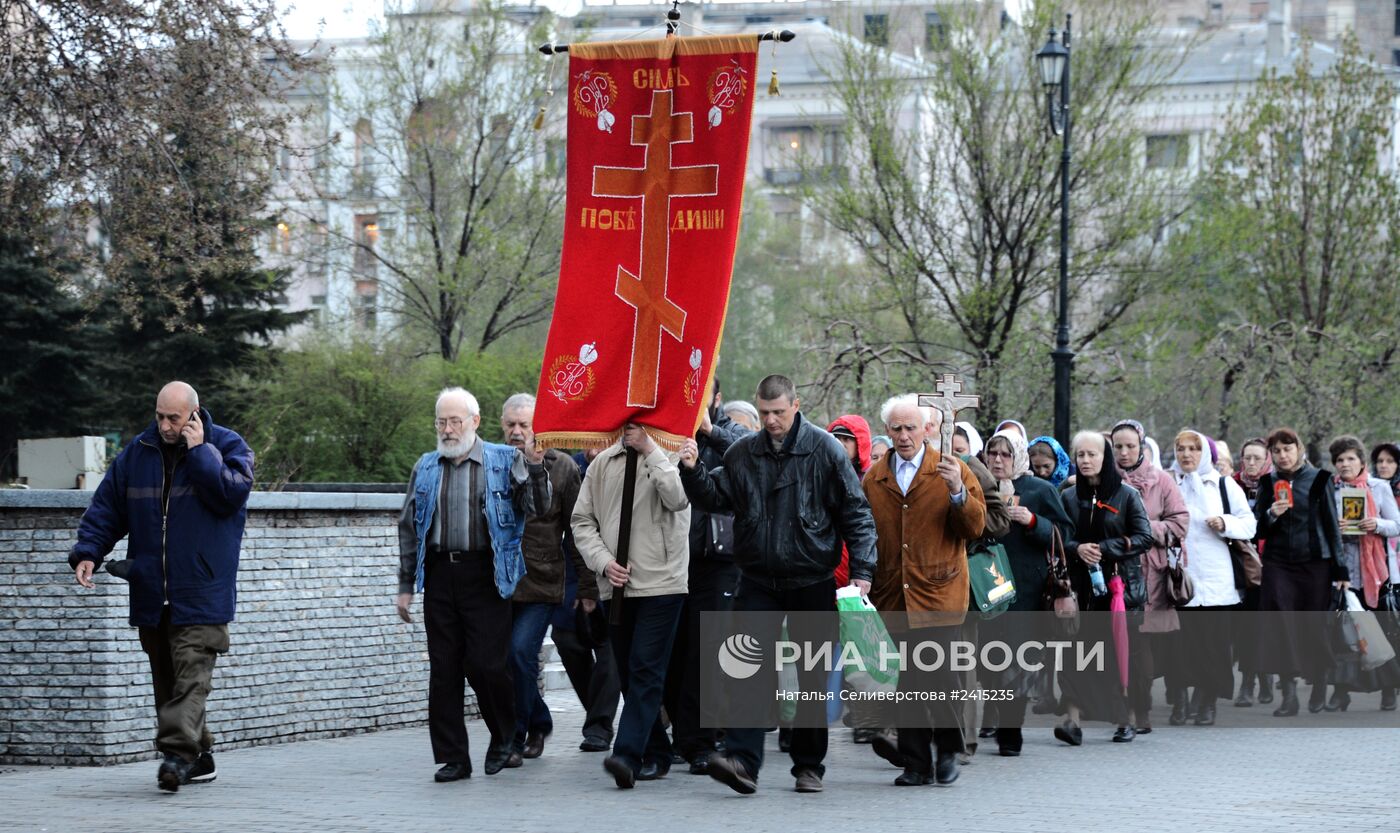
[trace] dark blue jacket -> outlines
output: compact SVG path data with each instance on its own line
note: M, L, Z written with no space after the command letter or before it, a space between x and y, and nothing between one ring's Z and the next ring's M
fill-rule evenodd
M253 452L237 433L214 424L206 409L199 409L206 441L187 452L176 464L165 512L162 506L164 472L159 435L154 423L121 451L104 477L78 527L78 542L69 555L70 567L89 559L99 566L121 537L128 536L128 558L132 560L130 575L130 625L140 627L159 626L164 603L171 604L171 625L226 624L234 618L236 574L246 515L246 505L253 481Z

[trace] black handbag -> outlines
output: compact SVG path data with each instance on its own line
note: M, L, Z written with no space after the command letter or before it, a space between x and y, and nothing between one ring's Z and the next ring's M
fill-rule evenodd
M608 618L603 602L598 602L592 612L587 612L581 602L575 609L575 629L577 637L584 647L591 649L601 648L608 644L609 635Z

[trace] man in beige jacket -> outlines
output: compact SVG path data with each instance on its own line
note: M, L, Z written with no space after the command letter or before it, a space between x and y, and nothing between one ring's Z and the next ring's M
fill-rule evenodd
M610 600L614 588L625 588L621 625L611 627L610 639L624 698L624 706L611 755L603 763L620 788L632 788L637 780L652 780L665 776L671 764L671 745L659 717L666 672L687 589L690 509L674 459L660 450L640 425L626 425L621 441L599 454L588 468L572 514L572 528L576 549L598 577L601 598ZM626 451L630 446L639 454L633 508L628 566L618 565L615 556L619 534Z

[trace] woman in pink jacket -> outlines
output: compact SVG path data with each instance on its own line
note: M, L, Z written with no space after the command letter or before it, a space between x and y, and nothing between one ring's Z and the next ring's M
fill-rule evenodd
M1167 598L1163 573L1167 565L1166 544L1169 535L1183 541L1189 522L1189 514L1182 495L1174 479L1157 465L1147 452L1145 429L1138 421L1125 418L1113 426L1111 437L1116 462L1125 480L1139 492L1148 515L1154 544L1140 559L1148 597L1139 634L1133 634L1129 671L1129 707L1140 734L1150 732L1151 687L1155 677L1172 674L1169 646L1174 642L1167 634L1174 634L1180 627L1176 611Z

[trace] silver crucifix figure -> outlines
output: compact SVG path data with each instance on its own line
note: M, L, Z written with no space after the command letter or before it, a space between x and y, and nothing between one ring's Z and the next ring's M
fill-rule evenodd
M962 393L963 380L952 374L943 374L935 386L936 394L918 394L918 403L920 407L930 407L936 410L942 415L939 453L945 455L953 455L952 444L955 428L956 413L963 409L979 407L980 399L978 395Z

